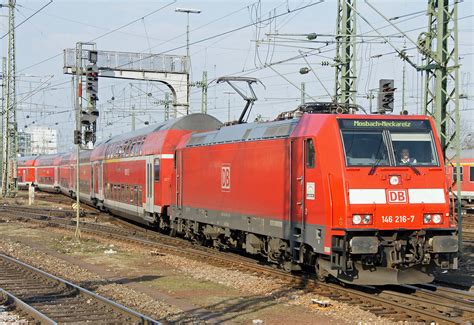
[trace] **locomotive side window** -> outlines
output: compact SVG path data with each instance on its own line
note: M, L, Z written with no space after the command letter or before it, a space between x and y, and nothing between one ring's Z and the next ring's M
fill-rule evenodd
M158 158L154 159L154 180L155 182L159 182L160 180L160 160L161 159Z
M309 168L314 168L315 166L315 151L314 144L312 139L306 139L305 143L305 147L306 167Z
M474 166L470 166L469 172L470 174L470 182L474 182Z

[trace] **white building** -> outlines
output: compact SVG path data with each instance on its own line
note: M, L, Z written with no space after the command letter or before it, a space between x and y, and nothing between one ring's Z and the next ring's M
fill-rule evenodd
M31 154L34 155L49 154L53 154L57 153L58 141L58 134L57 130L49 127L34 126L25 131L31 135Z

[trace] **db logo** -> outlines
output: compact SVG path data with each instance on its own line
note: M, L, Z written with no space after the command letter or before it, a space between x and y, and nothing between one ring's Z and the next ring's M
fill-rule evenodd
M221 168L221 187L222 191L230 191L231 186L230 179L230 166L228 165L223 165Z
M407 203L407 191L405 190L389 190L387 191L388 203Z

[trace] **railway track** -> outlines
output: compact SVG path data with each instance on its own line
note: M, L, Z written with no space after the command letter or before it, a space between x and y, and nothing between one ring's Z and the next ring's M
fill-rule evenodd
M35 323L47 324L90 323L99 324L159 324L158 322L90 291L3 254L0 254L0 302L14 308L27 318Z
M262 265L257 260L231 253L225 253L212 249L194 244L185 240L164 235L121 221L117 221L121 227L82 222L81 229L83 233L104 238L109 238L159 251L161 253L169 253L199 260L222 267L238 269L242 271L282 280L287 282L296 288L302 288L308 291L314 291L323 296L336 300L354 304L377 315L395 320L404 320L430 322L435 322L439 324L447 324L466 323L474 318L474 295L460 291L451 291L437 286L433 289L399 286L388 288L383 288L352 286L329 283L323 283L316 281L312 275L304 274L289 274L277 269ZM47 226L74 229L74 222L66 217L45 215L44 211L36 211L32 208L9 206L11 207L0 207L0 217L43 224Z

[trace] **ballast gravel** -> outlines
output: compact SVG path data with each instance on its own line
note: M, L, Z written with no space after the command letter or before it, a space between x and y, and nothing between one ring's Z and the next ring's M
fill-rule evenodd
M109 284L106 280L89 271L47 254L34 249L26 245L3 238L0 242L0 250L11 256L45 271L52 274L78 284L85 283L94 283L98 284L95 291L104 296L144 314L156 319L163 319L170 315L180 314L182 311L174 306L165 303L151 298L144 294L135 291L122 285Z
M263 278L256 274L250 274L239 271L214 266L195 260L169 254L157 254L146 249L118 241L91 236L87 236L105 244L113 243L118 250L138 253L155 265L166 264L177 271L195 279L209 281L235 289L242 293L243 298L256 295L266 297L271 301L275 301L284 306L300 306L312 312L351 324L357 323L362 324L392 324L392 322L382 319L371 313L343 303L331 300L313 293L307 293L303 291L291 288L288 283L270 278ZM161 301L157 301L144 294L118 284L113 284L91 272L74 265L69 264L65 261L48 255L23 244L5 238L0 243L0 249L12 256L46 271L77 283L103 283L94 290L99 294L109 297L124 305L157 319L172 319L174 315L182 315L182 311L178 308ZM325 308L318 308L312 303L312 299L330 301L330 306ZM58 229L50 229L55 232L66 233L66 231Z

